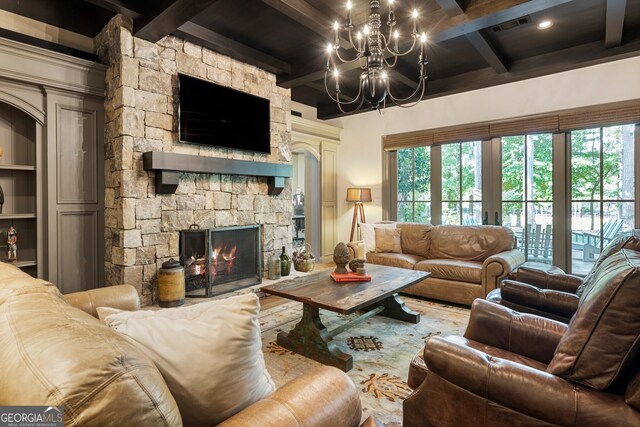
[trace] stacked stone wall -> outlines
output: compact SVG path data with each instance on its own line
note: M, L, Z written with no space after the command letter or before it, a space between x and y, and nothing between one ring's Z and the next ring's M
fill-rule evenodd
M142 154L150 150L262 162L291 163L291 136L286 123L290 113L290 91L276 86L275 75L173 36L167 36L154 44L132 36L132 22L118 14L96 38L96 49L102 61L109 65L106 80L105 121L105 273L107 285L126 283L136 286L145 305L152 302L157 272L163 262L179 256L179 231L197 223L202 228L261 224L264 261L275 250L284 246L291 247L291 184L289 178L280 196L269 196L266 178L230 175L181 173L179 187L174 195L158 195L155 190L154 173L143 170ZM186 74L269 99L271 107L271 154L260 153L180 143L178 135L178 73Z

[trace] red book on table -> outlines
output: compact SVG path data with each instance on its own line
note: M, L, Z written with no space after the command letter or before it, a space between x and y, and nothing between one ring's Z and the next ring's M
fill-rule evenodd
M344 273L336 273L332 271L330 274L333 280L337 282L356 282L371 281L373 278L369 275L360 275L356 273L352 272Z

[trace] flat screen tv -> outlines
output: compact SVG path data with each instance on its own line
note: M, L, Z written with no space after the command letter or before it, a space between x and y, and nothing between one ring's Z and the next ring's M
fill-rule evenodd
M266 153L270 153L270 104L268 99L255 96L186 75L179 74L179 130L180 142L225 147L235 149Z

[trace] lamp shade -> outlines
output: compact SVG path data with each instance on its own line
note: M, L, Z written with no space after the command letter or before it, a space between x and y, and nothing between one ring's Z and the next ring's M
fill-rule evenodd
M370 188L348 188L347 193L346 202L372 202L371 190Z

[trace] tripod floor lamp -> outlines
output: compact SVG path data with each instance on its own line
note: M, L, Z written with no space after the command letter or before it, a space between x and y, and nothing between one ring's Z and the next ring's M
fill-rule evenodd
M346 202L355 202L350 237L350 241L353 241L356 228L361 223L366 223L363 205L364 202L371 202L372 200L370 188L348 188Z

